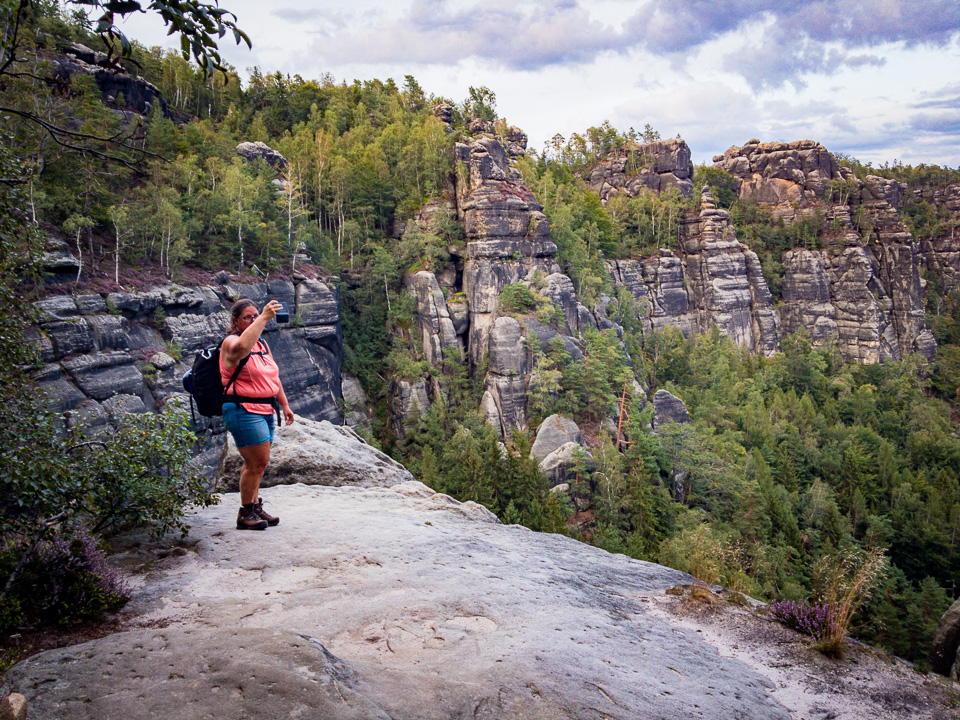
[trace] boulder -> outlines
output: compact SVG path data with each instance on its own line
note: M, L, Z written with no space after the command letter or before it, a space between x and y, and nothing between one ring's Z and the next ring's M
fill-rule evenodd
M18 693L12 693L8 695L0 698L0 720L26 720L28 707L26 699L24 696Z
M370 446L348 428L335 426L326 421L317 422L298 417L294 424L277 428L269 462L261 483L261 487L301 483L309 485L376 487L387 487L415 479L404 467L383 453ZM237 492L240 470L243 462L229 432L217 473L216 487L221 492Z
M934 672L957 680L960 673L960 666L957 662L958 650L960 650L960 600L956 600L940 619L929 654L930 669Z
M260 141L244 142L237 145L235 151L240 157L249 162L254 162L258 160L263 160L272 167L281 170L286 167L287 163L286 159L277 151Z
M653 425L655 429L669 422L681 423L690 423L690 417L687 409L683 401L664 389L660 389L655 393L653 398L654 414Z
M593 467L592 456L588 451L575 442L567 442L562 445L544 457L539 464L541 470L546 477L551 487L564 483L576 481L577 472L585 473ZM580 480L586 480L581 475Z
M559 414L555 414L546 418L538 428L536 438L531 448L531 455L541 461L548 455L566 443L572 442L578 445L582 445L583 439L579 428L574 421Z

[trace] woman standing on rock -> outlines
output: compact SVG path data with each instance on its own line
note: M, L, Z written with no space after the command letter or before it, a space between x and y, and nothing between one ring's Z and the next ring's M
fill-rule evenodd
M252 300L243 298L236 301L231 308L231 333L222 342L219 362L222 384L227 387L238 366L247 359L225 397L222 413L225 424L232 435L243 461L239 485L242 504L237 518L237 529L263 530L269 525L277 525L280 519L263 511L259 490L260 482L270 457L270 449L274 434L274 411L278 404L288 425L293 423L294 419L280 381L278 367L268 347L260 338L266 324L283 307L278 301L269 301L260 312ZM273 404L242 402L243 398L273 398ZM230 402L231 396L242 401Z

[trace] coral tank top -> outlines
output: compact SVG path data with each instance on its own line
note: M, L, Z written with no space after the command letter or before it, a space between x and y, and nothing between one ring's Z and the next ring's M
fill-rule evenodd
M259 339L247 362L230 389L230 394L255 398L276 396L280 392L279 368L263 343ZM271 405L254 403L241 403L242 407L249 412L266 415L271 415L275 412ZM219 363L222 384L225 388L237 368L225 368L221 353Z

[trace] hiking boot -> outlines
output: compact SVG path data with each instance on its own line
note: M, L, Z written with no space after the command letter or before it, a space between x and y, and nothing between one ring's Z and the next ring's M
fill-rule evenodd
M268 527L268 522L260 517L256 510L256 503L249 503L251 504L242 505L239 511L237 521L237 529L246 530L264 530Z
M279 517L271 515L264 511L262 498L259 498L254 504L254 511L258 517L267 522L268 526L274 526L278 525L280 521Z

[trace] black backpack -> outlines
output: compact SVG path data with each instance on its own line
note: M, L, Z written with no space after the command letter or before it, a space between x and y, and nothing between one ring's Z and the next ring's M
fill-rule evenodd
M277 413L278 422L282 422L276 397L256 398L235 395L228 392L252 354L245 356L236 367L226 387L222 385L219 363L220 351L223 340L218 344L206 347L197 354L192 368L183 376L182 383L185 390L191 395L191 415L196 425L195 409L201 415L207 417L221 416L223 402L270 404ZM269 347L265 341L261 340L269 353Z

